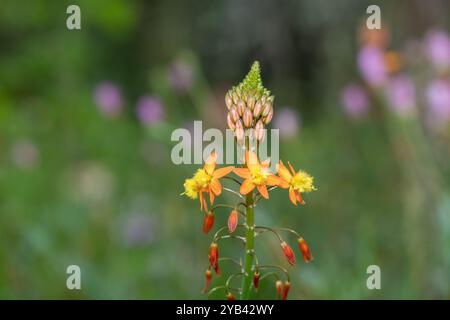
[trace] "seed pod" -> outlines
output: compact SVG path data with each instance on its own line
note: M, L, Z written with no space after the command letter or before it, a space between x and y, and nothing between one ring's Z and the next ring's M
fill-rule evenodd
M270 112L268 114L264 119L264 124L266 124L266 125L270 123L273 117L273 108L271 108Z
M241 119L239 119L236 123L235 134L238 141L241 141L244 137L245 132L244 131L243 125Z
M256 123L255 128L255 137L258 141L262 141L264 137L264 128L262 120L260 120Z
M235 127L235 125L232 119L231 120L231 116L228 112L227 117L227 123L229 128L233 131L234 131Z
M256 101L254 97L255 96L251 96L246 100L247 102L247 107L251 109L249 110L252 110L253 111Z
M246 108L243 115L243 121L244 125L246 128L250 128L252 126L253 118L252 111L248 108Z
M232 120L234 121L232 122L236 122L239 118L239 115L236 109L236 107L232 107L229 112L230 115Z
M231 94L232 93L228 92L227 93L225 96L225 100L226 106L228 110L232 107L233 103L232 96L231 98Z
M246 108L245 103L243 100L239 100L237 104L237 110L240 117L242 117L244 112Z
M256 102L253 110L253 114L255 118L255 119L259 118L259 117L261 114L262 109L262 105L259 101L257 102Z
M272 108L272 105L269 103L265 103L261 114L262 114L263 117L266 117L269 113Z

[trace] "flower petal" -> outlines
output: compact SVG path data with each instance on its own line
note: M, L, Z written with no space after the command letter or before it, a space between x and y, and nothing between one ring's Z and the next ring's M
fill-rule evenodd
M234 168L233 172L240 177L244 179L247 179L251 177L251 173L250 173L249 169L245 168Z
M207 173L211 175L214 171L216 164L217 159L217 155L215 151L213 151L209 157L207 159L205 163L204 168Z
M251 169L257 166L259 166L259 162L256 153L255 153L251 151L247 151L246 154L245 163L249 169Z
M209 193L210 197L210 205L212 206L214 202L215 198L215 197L214 193L210 191Z
M261 163L261 165L262 167L267 168L270 166L270 158L269 158L265 160Z
M233 166L230 166L226 167L220 168L214 171L212 175L216 178L221 178L227 175L233 171L234 169L234 167Z
M255 187L255 186L251 180L249 179L245 179L247 180L244 180L240 188L240 193L245 195L246 194L252 191Z
M278 163L277 166L277 171L279 176L287 182L289 182L292 178L292 176L289 171L284 165L280 159L279 165Z
M265 199L269 199L269 196L268 191L266 185L258 185L257 188L259 192Z
M296 173L291 164L289 160L288 163L290 170L292 174L293 175L297 174Z
M297 205L297 201L295 191L293 188L290 188L289 191L289 198L291 202L295 205Z
M222 190L222 187L218 179L219 178L214 178L211 180L210 187L213 194L214 192L214 195L219 196Z
M300 204L304 205L305 204L304 200L303 200L300 192L298 191L296 191L296 197Z
M283 179L277 176L273 175L268 175L266 178L266 184L269 186L279 186L283 188L288 188L288 183L283 180Z

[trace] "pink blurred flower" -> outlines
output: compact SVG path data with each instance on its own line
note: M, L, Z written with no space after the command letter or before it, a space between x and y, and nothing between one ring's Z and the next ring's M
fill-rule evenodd
M37 164L39 160L39 151L33 143L29 140L23 139L24 140L19 140L14 143L12 147L11 153L11 157L14 163L18 168L23 169L33 169Z
M431 83L429 85L426 90L426 98L428 103L430 120L434 123L438 125L442 125L448 123L450 120L450 83L448 80L438 79L440 80L435 80Z
M279 130L280 136L283 138L291 138L296 136L299 130L300 124L299 116L297 111L289 107L284 107L277 110L273 122L273 127Z
M367 115L369 107L369 103L368 98L366 93L362 87L356 84L351 84L343 89L341 96L341 100L342 106L344 110L347 115L354 119L358 119L363 117Z
M433 30L428 33L425 40L426 46L426 52L430 61L438 70L443 69L450 67L450 38L447 32L443 30Z
M94 97L97 105L101 112L105 115L109 117L117 117L120 113L123 107L123 101L122 94L120 88L116 85L110 82L101 82L95 89Z
M372 86L377 87L381 85L386 81L387 77L387 71L385 63L384 53L380 48L372 46L366 46L361 48L358 54L357 60L357 64L362 77L368 84Z
M405 116L415 111L416 103L416 98L415 87L413 83L409 77L405 75L399 75L391 79L390 78L387 88L387 94L388 104L391 109L397 114L401 116Z
M193 82L193 71L191 65L181 60L177 60L170 66L168 76L169 81L174 90L180 93L185 93L191 89Z
M145 125L153 125L159 122L163 119L164 113L163 107L159 99L155 97L151 96L144 96L139 99L137 106L137 114L140 121Z

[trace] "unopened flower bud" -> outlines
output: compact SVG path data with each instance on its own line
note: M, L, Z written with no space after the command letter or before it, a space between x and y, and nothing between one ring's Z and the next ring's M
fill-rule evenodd
M308 263L313 260L309 247L306 242L303 238L300 238L296 241L298 241L299 249L300 250L303 257L304 262L307 263Z
M256 102L253 110L253 114L255 118L255 119L259 118L259 117L261 114L262 109L262 105L260 101Z
M228 228L230 233L233 233L235 230L237 226L238 222L238 212L235 208L234 210L232 210L229 216L228 221Z
M214 213L213 211L209 211L205 216L204 218L203 229L204 233L206 233L206 234L210 231L214 224Z
M277 280L275 284L277 293L280 298L282 298L283 294L283 285L282 281L278 280Z
M272 108L272 105L269 103L265 103L262 110L262 113L261 113L263 117L266 117L269 113Z
M262 141L264 137L264 126L262 120L260 120L256 123L255 128L255 137L258 141Z
M209 254L209 258L210 266L215 269L217 269L219 256L217 243L213 242L212 242L210 246Z
M236 123L235 134L238 141L241 141L244 137L245 132L244 131L243 125L241 120L239 119Z
M237 103L239 100L239 96L237 92L237 91L238 90L234 91L232 95L232 99L234 104L238 104Z
M255 105L255 103L256 101L254 96L250 96L247 100L247 107L251 109L249 110L253 110Z
M257 271L256 270L253 276L253 285L256 290L259 288L260 273Z
M225 100L226 106L228 110L232 107L233 103L232 96L231 98L231 94L229 91L225 96Z
M232 119L231 120L231 116L228 112L227 119L227 123L229 128L233 131L234 131L235 127L235 125Z
M266 124L266 125L270 123L273 117L273 108L271 108L270 112L268 114L264 119L264 124Z
M235 300L235 296L230 292L228 292L226 296L227 298L227 300Z
M240 117L242 117L245 109L246 109L245 102L241 100L239 100L237 104L237 111Z
M250 128L252 126L253 118L252 112L249 108L245 108L245 110L243 116L243 122L246 128Z
M236 107L231 107L229 112L230 116L233 121L234 122L235 122L239 119L239 115L237 111Z
M294 253L291 247L284 241L282 243L281 241L281 246L286 257L290 265L295 265L295 261L296 261Z
M205 273L205 286L203 290L202 290L205 295L208 291L212 278L212 273L210 269L207 269Z
M284 288L282 296L282 300L286 300L289 292L289 290L291 286L290 282L289 281L285 281L284 286Z

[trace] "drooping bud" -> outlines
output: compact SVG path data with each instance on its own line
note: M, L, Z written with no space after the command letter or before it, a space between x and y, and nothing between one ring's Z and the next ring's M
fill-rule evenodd
M227 300L235 300L236 298L235 297L231 292L227 292L227 296L226 294Z
M217 268L218 264L219 255L217 243L213 242L212 242L210 246L209 254L209 258L210 266L215 269Z
M238 212L235 208L234 210L232 210L229 216L228 221L228 228L230 233L233 233L235 230L237 226L238 222Z
M252 111L248 108L246 108L243 115L243 121L244 125L246 128L250 128L252 126L253 118Z
M212 278L212 273L210 269L207 269L205 273L205 286L202 292L206 294L208 291Z
M241 141L244 137L245 134L243 126L241 119L240 119L236 122L235 133L236 137L238 141Z
M300 238L296 241L298 241L299 249L303 257L304 262L307 263L311 262L313 259L308 245L304 239L302 238Z
M256 290L260 287L259 286L260 275L259 271L255 271L253 277L253 285Z
M231 116L229 113L227 116L227 123L229 128L233 131L234 131L235 127L235 125L232 119L231 120Z
M229 112L230 116L233 121L234 122L238 121L239 117L239 115L236 109L236 107L231 107Z
M214 269L217 276L221 276L221 271L218 263Z
M232 107L233 103L233 102L230 91L225 95L225 102L228 110Z
M255 130L255 136L258 141L262 141L264 137L264 126L262 120L260 120L256 123Z
M213 211L209 211L205 216L204 219L203 228L203 232L207 234L210 231L214 224L214 217L215 219L214 213Z
M283 294L283 285L282 281L278 280L277 280L275 284L277 293L280 298L282 298Z
M290 286L291 288L291 283L289 281L285 281L284 286L284 288L282 296L282 300L286 300L289 292Z
M260 101L259 101L257 102L256 102L253 110L253 114L256 119L260 117L262 109L262 105Z
M295 261L296 261L294 253L291 247L284 241L282 243L281 241L281 246L286 257L290 265L295 265Z

